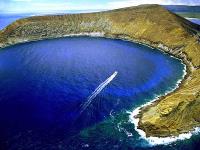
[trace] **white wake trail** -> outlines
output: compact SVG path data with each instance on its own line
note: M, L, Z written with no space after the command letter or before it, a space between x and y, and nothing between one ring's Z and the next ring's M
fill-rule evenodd
M82 105L80 113L81 113L89 106L92 101L105 87L115 78L118 73L116 70L112 75L103 82L96 88L94 92L92 92L92 93L88 98L86 102Z

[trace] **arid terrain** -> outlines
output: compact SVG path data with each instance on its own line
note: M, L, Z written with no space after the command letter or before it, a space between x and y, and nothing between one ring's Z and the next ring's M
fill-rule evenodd
M143 108L138 116L140 119L139 124L139 128L145 131L148 136L153 136L164 137L172 135L177 135L181 133L187 132L195 127L200 126L200 44L200 26L194 24L183 18L178 16L158 5L143 5L139 6L97 13L75 14L67 15L45 16L37 16L18 20L0 31L0 47L2 48L12 45L24 42L45 39L61 37L69 35L85 35L90 34L102 36L110 38L117 38L137 42L161 49L163 51L183 60L183 61L187 66L187 74L185 78L178 89L166 96L162 97L156 102L150 106Z

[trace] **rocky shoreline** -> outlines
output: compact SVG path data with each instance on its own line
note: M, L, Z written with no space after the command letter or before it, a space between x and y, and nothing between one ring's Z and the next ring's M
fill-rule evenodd
M141 6L127 8L104 12L83 14L68 15L46 16L32 17L19 20L10 25L0 32L0 48L2 48L24 42L55 38L70 36L97 36L109 38L120 39L147 45L148 46L159 49L172 56L182 60L186 67L187 74L178 87L173 92L161 97L150 105L143 107L137 117L139 119L138 128L145 132L147 137L162 137L177 136L182 133L185 133L192 130L196 127L200 126L200 58L200 42L199 38L200 32L200 27L172 13L158 5L143 5Z

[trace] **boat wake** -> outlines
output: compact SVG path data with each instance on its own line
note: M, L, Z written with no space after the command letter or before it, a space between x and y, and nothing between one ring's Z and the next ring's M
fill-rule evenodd
M92 93L88 98L86 102L82 105L80 113L81 113L90 105L92 101L105 87L115 78L118 73L116 70L112 75L103 82L96 88L94 92L92 92Z

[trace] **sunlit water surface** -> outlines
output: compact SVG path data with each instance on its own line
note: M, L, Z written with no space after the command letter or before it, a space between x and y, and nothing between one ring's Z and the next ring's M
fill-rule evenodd
M0 50L0 144L2 149L23 149L27 150L46 149L48 150L55 149L143 149L150 148L147 142L141 139L134 129L134 125L129 122L129 116L128 112L152 99L157 95L162 94L175 87L178 80L182 77L184 70L184 66L181 61L159 51L145 46L124 41L101 38L79 37L70 37L51 40L46 40L20 44ZM185 145L183 144L175 143L176 149L182 149L182 146L189 148L194 145L190 142L199 138L192 140L184 141ZM168 149L175 146L171 144L166 146L159 146L159 149ZM158 148L153 145L152 149Z

